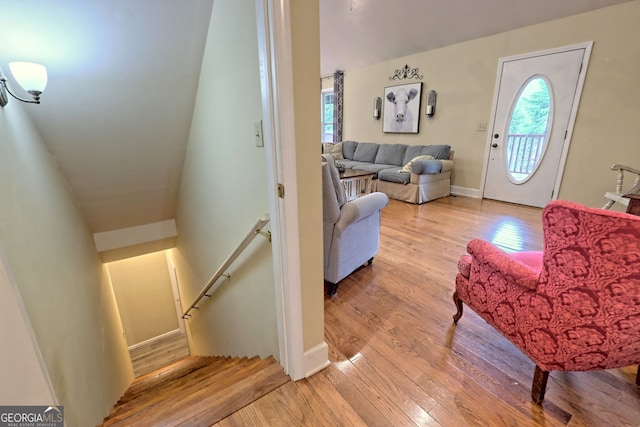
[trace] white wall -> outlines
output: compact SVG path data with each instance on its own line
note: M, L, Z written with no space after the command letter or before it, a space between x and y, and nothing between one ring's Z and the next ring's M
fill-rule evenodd
M254 0L216 0L213 5L212 18L203 61L198 92L184 166L176 218L178 237L176 249L169 252L177 271L182 302L185 309L217 269L239 244L260 216L269 212L266 181L267 173L264 148L255 147L254 123L262 118ZM230 269L232 279L224 283L213 299L204 301L187 324L192 354L213 355L278 356L278 341L271 245L265 238L258 236Z
M24 303L28 320L16 318L16 328L3 328L3 340L22 342L24 349L28 339L24 336L30 322L58 403L65 406L65 416L68 426L87 426L99 423L130 382L133 375L110 284L97 255L92 237L69 191L64 179L25 112L23 108L48 108L44 106L25 106L12 99L6 107L0 109L0 200L0 246L4 251L4 263L13 286ZM15 376L28 375L25 370L34 367L35 348L24 355L31 360L26 367L14 359L2 366L3 371L13 370ZM34 399L45 397L48 390L30 391L14 398L34 404ZM20 310L18 298L8 298L2 302L12 311ZM30 388L42 389L43 381L36 381Z
M0 353L0 400L3 405L37 405L57 403L54 393L28 318L18 291L4 264L4 258L0 257L0 313L0 335L3 345L3 349Z
M112 262L107 264L128 346L137 344L175 330L179 328L165 252L161 251Z
M478 123L490 120L498 58L590 41L594 44L559 197L594 206L603 206L603 192L614 190L616 175L608 169L615 162L640 167L640 146L637 142L637 118L640 113L640 86L636 83L640 70L640 25L640 0L627 3L463 43L392 60L361 69L345 71L344 139L379 142L395 142L409 144L450 144L455 151L456 162L452 180L453 186L477 190L481 188L481 177L485 161L487 133L476 131ZM422 108L420 131L417 135L382 134L382 122L371 118L373 98L383 95L384 87L394 85L387 78L405 64L419 68L424 77L422 107L428 90L433 89L438 92L437 114L428 120Z
M297 187L300 263L304 342L304 349L307 353L318 346L324 345L324 307L322 227L321 149L318 143L321 135L320 122L320 87L318 80L320 67L319 0L307 0L303 2L290 1L293 75L294 106L296 151L295 156Z

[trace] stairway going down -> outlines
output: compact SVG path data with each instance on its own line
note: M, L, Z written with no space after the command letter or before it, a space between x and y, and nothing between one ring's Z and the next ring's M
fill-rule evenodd
M136 378L105 419L102 426L210 426L291 380L272 356L262 359L257 357L249 358L205 357L189 356L172 364Z

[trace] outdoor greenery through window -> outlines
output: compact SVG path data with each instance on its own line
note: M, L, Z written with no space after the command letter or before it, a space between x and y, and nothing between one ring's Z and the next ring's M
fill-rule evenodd
M516 101L509 124L506 155L507 169L513 182L523 183L533 173L540 162L544 153L544 148L548 138L551 107L551 97L547 82L541 77L535 77L527 82Z
M332 89L326 89L321 92L321 108L322 136L322 142L333 142L334 103L334 95Z

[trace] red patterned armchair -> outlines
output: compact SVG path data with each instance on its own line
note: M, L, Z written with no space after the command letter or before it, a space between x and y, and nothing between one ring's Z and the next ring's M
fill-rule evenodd
M607 369L640 364L640 217L623 213L591 208L567 201L553 201L543 209L544 251L507 253L488 242L477 239L468 243L468 254L460 259L453 298L457 308L454 320L456 325L462 315L464 303L495 328L536 363L532 389L532 399L539 404L543 401L549 371L581 371ZM636 382L640 387L640 366Z

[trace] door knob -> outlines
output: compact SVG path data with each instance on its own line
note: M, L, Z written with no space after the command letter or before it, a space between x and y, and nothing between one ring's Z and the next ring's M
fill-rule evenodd
M497 143L493 143L492 146L494 148L498 147L498 144Z

